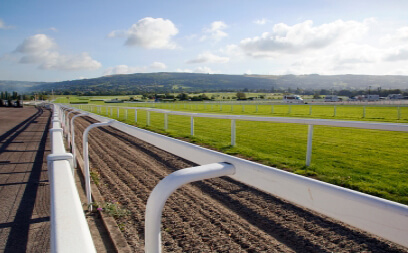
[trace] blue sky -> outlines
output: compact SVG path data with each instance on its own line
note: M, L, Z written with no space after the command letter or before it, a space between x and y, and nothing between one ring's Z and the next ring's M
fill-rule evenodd
M247 0L187 1L172 0L164 1L78 0L62 1L36 0L31 1L13 0L1 0L0 5L0 80L43 81L58 81L97 77L105 75L145 72L186 72L232 74L345 74L408 75L408 0L372 0L344 1L324 0L298 1Z

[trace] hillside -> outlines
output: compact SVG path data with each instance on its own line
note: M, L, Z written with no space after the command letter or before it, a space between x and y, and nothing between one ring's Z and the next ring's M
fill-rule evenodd
M41 83L19 82L11 83L11 86L21 91L30 92L38 92L43 91L50 92L52 89L57 94L61 93L70 94L108 95L119 94L138 94L148 92L156 92L160 93L171 92L233 91L247 89L252 91L263 90L263 91L296 89L311 90L329 89L340 90L344 89L353 90L359 89L364 90L370 89L375 91L379 86L383 89L400 89L404 90L408 89L408 76L384 76L362 75L292 75L273 76L271 75L234 75L212 74L180 73L138 73L134 74L106 76L97 78L67 81L52 83ZM0 91L9 86L1 86L5 81L0 81Z
M262 78L239 75L219 75L184 73L136 73L138 74L117 75L100 77L100 78L67 81L56 83L50 83L34 88L36 90L40 89L44 91L50 91L52 88L55 92L64 91L88 93L92 93L96 92L107 95L112 94L137 94L145 92L158 92L162 93L169 92L178 92L185 91L187 92L202 91L237 90L246 89L271 89L271 83L274 81Z

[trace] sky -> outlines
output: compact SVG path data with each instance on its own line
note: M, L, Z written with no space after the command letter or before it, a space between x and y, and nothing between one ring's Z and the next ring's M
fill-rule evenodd
M222 74L257 74L261 75L308 74L330 75L341 74L393 75L408 75L408 0L311 0L307 1L293 0L280 1L270 0L169 0L165 1L113 0L31 0L0 0L0 80L37 81L49 82L99 77L104 75L156 72L180 72Z

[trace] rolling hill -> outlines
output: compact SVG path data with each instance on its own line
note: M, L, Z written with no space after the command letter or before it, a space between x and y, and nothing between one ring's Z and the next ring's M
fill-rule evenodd
M121 75L104 76L98 78L67 81L51 83L18 82L16 81L0 81L0 90L11 87L20 92L37 92L44 91L49 92L53 89L56 93L65 94L109 95L114 94L137 94L149 92L155 92L159 93L172 92L233 91L247 89L252 91L261 90L265 91L294 89L312 90L329 89L340 90L344 89L353 90L359 89L364 90L370 89L375 91L379 86L383 89L400 89L404 90L408 89L408 76L386 76L364 75L283 75L279 76L275 75L235 75L213 74L181 73L171 73L164 72L160 73L141 73Z

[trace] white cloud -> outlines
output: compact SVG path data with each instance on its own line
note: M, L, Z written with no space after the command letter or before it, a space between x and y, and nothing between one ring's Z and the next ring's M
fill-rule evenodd
M225 47L220 49L220 52L229 56L232 58L233 57L240 57L244 56L244 52L240 46L234 44L230 44L226 46Z
M205 52L203 53L198 55L198 57L194 59L188 61L186 62L192 64L199 63L226 63L230 60L229 59L228 57L223 57L215 55L209 52Z
M325 74L338 74L340 73L345 74L349 73L358 74L367 74L372 72L378 65L381 62L383 51L369 45L349 44L344 45L339 45L333 50L329 48L321 51L317 54L313 54L292 56L288 59L292 60L290 67L281 70L278 74L310 74L314 73Z
M190 73L192 73L194 71L190 69L181 69L179 68L175 70L175 72Z
M263 19L258 19L253 22L254 23L258 25L264 25L269 22L271 21L265 18L261 18Z
M377 48L367 45L360 45L352 43L351 44L341 45L338 46L332 55L334 65L346 65L358 63L376 63L381 59L382 51Z
M208 67L204 66L205 67L198 67L193 70L189 69L176 69L176 72L189 73L199 73L214 74L218 72L214 71Z
M138 46L143 48L152 49L175 49L176 45L171 39L174 35L178 34L178 30L171 20L166 19L158 18L147 17L140 20L136 23L131 26L127 31L113 31L106 36L111 37L128 37L124 45L131 46Z
M141 66L143 67L135 66L119 65L114 67L110 67L108 68L104 71L104 75L126 74L139 73L143 73L159 69L164 69L168 67L163 63L159 62L153 62L151 65L147 66Z
M380 37L380 42L383 44L395 43L408 42L408 26L404 27L398 28L394 34L388 34L381 38Z
M205 73L212 74L217 73L208 67L203 66L205 67L203 67L197 67L196 70L195 68L193 72L196 73Z
M387 51L384 56L384 60L389 61L399 61L408 60L408 46L401 46L403 47L392 48L388 50Z
M224 30L229 27L222 21L216 21L212 22L209 28L202 29L205 34L199 39L202 41L209 39L210 39L217 42L226 37L229 35L227 33L222 30Z
M150 68L155 69L166 69L167 67L164 63L158 62L153 62L150 66Z
M5 29L3 30L15 28L12 26L6 25L6 24L1 18L0 21L0 29Z
M92 70L97 69L101 67L101 63L97 61L92 59L87 53L83 53L76 55L64 55L60 54L57 50L57 45L52 38L44 34L37 34L27 38L16 48L15 53L21 53L23 56L20 58L19 63L30 64L37 64L40 69L74 70Z
M408 75L408 68L396 68L398 69L394 69L384 74L389 75Z
M56 48L56 44L53 39L44 34L37 34L32 36L25 39L23 43L18 46L15 51L21 53L30 55L33 54L43 53L48 52Z
M108 75L123 74L127 74L139 72L145 72L140 70L143 68L137 67L132 67L125 65L117 65L119 66L111 67L107 68L104 72L104 75Z
M240 47L249 55L255 57L274 57L280 54L295 54L307 51L321 49L325 48L334 44L340 44L355 41L368 31L368 26L372 23L372 19L368 19L363 22L338 20L331 23L325 24L318 26L313 26L313 21L309 20L292 26L282 23L274 25L272 32L265 32L259 36L245 39L240 42Z
M106 36L110 38L119 37L126 37L127 35L127 31L115 30L111 32Z

